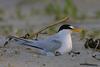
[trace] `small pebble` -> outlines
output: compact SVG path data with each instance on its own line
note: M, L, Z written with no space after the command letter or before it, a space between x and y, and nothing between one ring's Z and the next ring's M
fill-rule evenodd
M46 66L46 64L43 64L43 66Z

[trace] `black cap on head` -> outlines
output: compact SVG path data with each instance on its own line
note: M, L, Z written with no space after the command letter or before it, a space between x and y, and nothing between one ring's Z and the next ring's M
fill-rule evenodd
M73 29L74 27L70 25L66 24L64 25L62 25L59 29L58 31L60 31L64 29Z

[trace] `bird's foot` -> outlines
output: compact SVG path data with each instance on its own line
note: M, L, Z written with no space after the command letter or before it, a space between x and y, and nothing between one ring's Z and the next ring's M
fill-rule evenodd
M62 54L60 52L56 51L55 54L55 56L60 56Z
M79 55L81 53L76 51L72 51L67 54L71 55L73 57Z

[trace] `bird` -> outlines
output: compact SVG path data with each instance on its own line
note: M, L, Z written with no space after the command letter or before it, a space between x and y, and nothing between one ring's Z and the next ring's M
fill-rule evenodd
M72 51L72 42L71 33L74 32L79 32L82 30L78 28L75 28L74 26L67 24L63 24L65 25L61 25L58 31L58 32L53 35L51 35L46 38L38 40L29 39L19 38L14 36L10 36L10 41L12 39L18 44L27 46L39 49L41 53L42 53L48 56L51 55L55 56L59 56Z

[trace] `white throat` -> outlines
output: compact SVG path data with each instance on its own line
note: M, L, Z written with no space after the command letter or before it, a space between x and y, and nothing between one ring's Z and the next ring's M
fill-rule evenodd
M58 33L60 40L62 43L61 47L56 51L58 51L62 54L67 53L65 52L70 52L72 49L72 45L71 32L72 34L71 30L63 30Z

